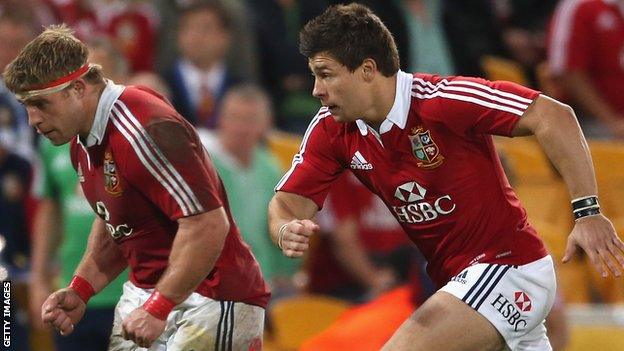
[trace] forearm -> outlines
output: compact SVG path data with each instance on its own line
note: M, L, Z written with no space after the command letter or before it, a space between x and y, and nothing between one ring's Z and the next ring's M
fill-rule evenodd
M57 203L50 199L42 199L39 205L34 223L32 246L31 267L32 281L50 283L53 277L53 275L50 269L54 253L57 249L60 241L60 231L61 226L59 209Z
M127 267L127 263L120 249L106 230L104 221L97 216L93 223L85 253L74 274L87 280L92 286L96 294L105 287L113 280Z
M615 111L610 105L598 92L596 88L586 74L582 72L574 71L576 72L570 72L559 78L566 90L571 96L576 104L584 111L593 117L608 125L619 120L618 115L623 111Z
M270 202L268 209L268 221L270 237L275 244L278 245L278 239L279 229L285 224L293 220L302 219L312 219L315 215L317 211L316 205L310 200L299 195L281 192L277 192Z
M593 166L588 146L579 126L573 111L570 107L545 96L540 95L514 128L513 135L517 136L534 134L550 160L562 176L568 188L571 198L575 198L597 194L597 189Z
M223 207L207 213L186 218L180 223L172 248L167 269L157 284L156 289L174 303L178 304L185 300L210 273L221 253L229 228L229 223Z

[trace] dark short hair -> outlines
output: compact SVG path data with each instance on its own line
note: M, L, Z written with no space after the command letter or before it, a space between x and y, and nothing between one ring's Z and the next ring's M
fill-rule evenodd
M184 21L184 20L188 15L206 10L211 12L216 15L220 22L223 28L227 31L231 31L232 27L232 18L230 13L228 9L225 5L222 0L196 0L185 6L181 7L180 12L180 21Z
M328 8L324 13L308 22L300 32L300 52L309 59L320 52L326 52L343 64L352 72L363 63L365 59L370 58L375 61L380 72L385 76L391 76L399 70L399 55L394 39L391 33L379 18L368 7L355 3L347 5L335 5Z

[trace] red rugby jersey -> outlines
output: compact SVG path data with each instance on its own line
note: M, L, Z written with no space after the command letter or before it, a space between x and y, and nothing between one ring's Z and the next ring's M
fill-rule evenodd
M167 266L168 259L178 226L176 219L224 207L231 225L222 252L210 274L201 282L196 292L213 299L243 302L266 307L270 295L257 263L249 248L243 241L231 215L224 187L193 127L181 117L165 99L147 88L118 86L109 82L100 99L91 133L84 143L77 138L72 141L71 150L72 163L77 170L85 196L98 215L107 222L107 230L121 249L130 267L130 281L140 288L154 288Z
M321 209L331 183L347 168L364 184L381 198L429 262L428 271L435 283L441 286L468 265L479 262L521 265L547 255L543 244L527 221L526 215L504 174L490 134L509 136L516 123L539 93L509 82L491 82L481 79L461 77L441 77L425 74L410 74L398 72L395 102L378 133L361 120L349 123L337 123L326 108L322 108L310 124L291 168L278 184L275 190L299 194L313 200Z

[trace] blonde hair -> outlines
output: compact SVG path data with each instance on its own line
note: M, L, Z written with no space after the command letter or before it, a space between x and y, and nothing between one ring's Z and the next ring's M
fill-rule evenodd
M3 74L5 83L8 89L15 93L23 93L37 86L54 81L75 71L86 64L88 53L88 47L74 36L74 31L67 24L49 26L39 35L25 46L17 57L8 65ZM83 77L90 85L104 82L100 65L92 65Z

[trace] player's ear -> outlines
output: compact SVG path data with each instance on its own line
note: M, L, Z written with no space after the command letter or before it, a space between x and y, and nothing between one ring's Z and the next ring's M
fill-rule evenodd
M361 66L362 74L365 81L371 81L374 77L377 71L377 67L376 63L373 59L369 58L368 58L363 61L363 62Z
M86 82L84 81L85 80L81 78L76 80L71 84L71 89L72 89L77 93L79 97L84 97L87 86L86 88Z

